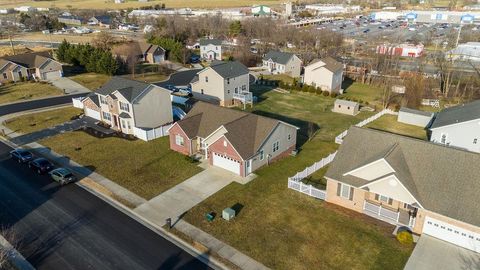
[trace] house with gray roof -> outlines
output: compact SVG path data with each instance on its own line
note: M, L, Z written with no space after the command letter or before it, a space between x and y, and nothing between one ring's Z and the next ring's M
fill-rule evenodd
M47 80L56 79L63 76L63 71L62 64L54 60L52 56L49 52L35 52L31 53L27 53L9 56L0 57L0 83L11 82L17 82L17 81L33 79L38 80Z
M301 71L302 61L295 54L286 52L276 51L271 50L263 58L262 62L265 69L274 74L284 74L288 75L292 77L300 77Z
M478 197L480 190L480 180L479 154L447 147L426 141L375 130L356 127L351 127L349 131L328 169L325 175L327 181L326 192L326 201L333 203L395 225L408 227L413 233L429 235L476 252L480 252L480 201Z
M259 168L281 158L289 155L296 147L297 132L298 128L282 121L242 111L230 109L199 101L193 107L183 119L177 122L168 130L170 138L170 149L188 155L200 154L209 161L210 165L222 168L241 176L247 176Z
M128 79L121 77L113 77L112 79L82 100L85 116L93 118L110 125L111 128L125 134L130 134L138 138L145 140L149 140L168 135L162 130L166 130L165 126L173 123L173 117L170 91L155 85Z
M309 64L309 65L305 67L304 78L304 83L315 87L320 87L323 91L327 91L331 92L340 93L342 92L343 70L343 64L330 57L327 57L323 59L316 59Z
M480 99L472 102L448 108L447 108L436 114L434 120L429 128L430 134L430 141L444 145L459 148L478 153L480 153Z
M199 71L190 83L192 92L194 98L223 106L233 106L249 104L253 103L253 97L249 87L249 72L248 68L238 61L213 61L210 66Z
M201 59L210 61L217 60L221 61L222 59L222 41L218 39L200 39L200 53Z

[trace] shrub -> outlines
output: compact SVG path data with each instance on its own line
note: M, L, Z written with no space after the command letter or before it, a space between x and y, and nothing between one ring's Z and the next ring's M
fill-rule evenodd
M367 105L368 107L369 103L368 100L367 102L366 100L365 105Z
M401 244L406 245L412 245L413 243L413 238L412 233L407 230L402 230L404 231L399 231L396 236L397 239Z
M324 91L323 94L323 96L327 97L327 95L328 97L330 93L328 91Z
M333 92L330 94L330 97L334 98L337 97L337 93Z

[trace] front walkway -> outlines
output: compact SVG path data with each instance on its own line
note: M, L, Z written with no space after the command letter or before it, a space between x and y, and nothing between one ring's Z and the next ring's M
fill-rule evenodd
M480 254L430 236L423 234L420 238L404 269L405 270L448 270L452 269L475 270L480 269Z
M90 92L90 90L82 85L72 80L67 77L62 77L48 81L50 82L56 87L64 91L64 94L73 94L86 93Z
M252 180L256 176L252 174L248 177L244 178L234 174L226 170L216 167L210 166L204 161L200 166L204 168L203 171L168 190L150 200L134 209L135 212L153 221L157 224L164 225L167 218L171 218L173 225L190 209L234 181L239 183L244 184Z

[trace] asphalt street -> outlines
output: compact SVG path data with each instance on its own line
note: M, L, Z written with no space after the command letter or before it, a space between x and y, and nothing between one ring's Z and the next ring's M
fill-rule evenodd
M39 176L30 171L26 165L16 163L7 156L11 148L0 142L0 226L13 229L20 241L18 249L35 268L40 269L177 269L210 269L209 267L175 245L102 200L74 184L61 187L45 175Z
M68 104L72 102L72 98L77 97L84 96L88 93L81 93L83 94L78 94L61 96L43 99L27 101L19 103L9 104L0 106L0 116L24 111L37 109L59 105Z

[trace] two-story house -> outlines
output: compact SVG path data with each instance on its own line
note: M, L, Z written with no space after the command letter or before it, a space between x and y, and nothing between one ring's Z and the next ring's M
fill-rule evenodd
M33 53L29 53L7 56L0 58L0 83L11 82L17 82L17 81L33 79L40 80L49 80L59 78L63 76L63 71L62 64L54 60L49 52L35 52Z
M433 122L429 128L430 136L430 141L444 145L460 148L470 151L480 153L480 99L469 103L445 109L435 115Z
M145 134L148 134L147 138L151 139L165 135L158 129L173 122L173 117L170 91L155 85L119 77L113 77L112 79L82 100L84 107L85 115L101 121L111 126L111 128L125 134L130 134L145 140Z
M221 106L234 106L234 105L251 103L253 98L249 88L249 72L248 68L239 62L235 61L226 62L218 61L213 61L210 66L198 72L190 84L192 89L193 97L197 99L217 104Z
M170 143L170 149L188 155L201 154L208 160L210 165L222 168L242 176L246 176L263 166L289 155L296 147L297 132L298 128L282 121L236 110L217 106L212 104L198 101L183 119L177 122L169 129Z
M479 198L480 186L479 176L480 172L480 158L479 154L448 147L426 141L371 129L352 127L348 132L325 176L327 180L326 193L326 201L398 226L408 227L415 234L425 234L476 252L480 252L480 202Z
M330 57L322 59L317 59L313 61L307 66L305 67L304 78L304 83L316 87L320 87L323 91L327 91L336 93L340 93L343 79L343 64Z
M200 53L201 59L210 61L214 60L218 60L221 61L222 59L222 41L217 39L200 39Z
M274 51L269 51L263 58L262 62L265 69L274 74L286 74L292 77L300 77L301 73L301 69L302 61L295 54L286 52Z
M161 47L157 45L148 43L143 41L134 41L132 42L123 43L112 48L112 52L116 57L121 59L123 62L127 63L130 61L138 61L145 62L151 64L160 64L166 60L166 51Z

